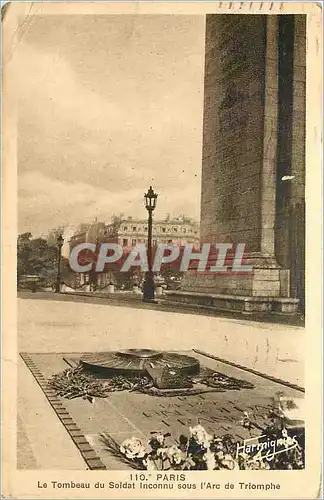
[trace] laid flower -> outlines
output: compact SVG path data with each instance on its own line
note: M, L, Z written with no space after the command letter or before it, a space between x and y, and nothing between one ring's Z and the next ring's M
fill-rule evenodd
M231 454L229 455L235 456L237 452L237 442L233 437L233 436L229 434L225 434L227 435L223 436L221 441L222 441L223 449L224 453Z
M128 458L132 459L139 458L143 458L146 454L146 450L141 440L137 438L133 437L128 439L124 440L120 447L120 451Z
M269 462L266 460L262 460L262 459L260 460L250 460L248 463L246 468L250 470L270 470L270 467L271 469Z
M294 437L289 436L287 431L288 430L284 429L282 431L282 437L277 439L277 445L279 446L283 446L286 448L290 448L295 447L299 448L299 447L298 443Z
M146 470L151 471L149 470L154 471L159 469L157 467L155 461L148 456L147 458L143 460L143 464L146 468Z
M270 465L268 461L267 460L263 460L261 461L260 462L260 470L270 470Z
M239 466L235 459L230 455L226 453L221 461L222 466L230 470L235 470L239 469Z
M206 448L209 448L210 444L213 440L213 436L207 433L207 431L199 424L197 425L189 428L190 437L196 441L199 445L201 445Z
M288 437L288 433L286 429L283 429L282 432L282 436L283 438L287 438Z
M206 463L207 469L208 470L214 470L216 466L216 462L214 453L209 449L207 449L206 453L205 453L203 458Z
M165 438L170 435L158 431L152 432L146 448L140 439L133 437L124 441L121 446L110 439L109 446L115 454L123 455L123 460L128 459L132 466L136 465L147 470L258 470L270 470L300 469L304 468L304 457L303 434L291 437L285 428L279 428L271 424L263 431L262 438L266 436L268 441L275 440L279 447L277 454L267 452L263 455L247 452L242 445L230 434L226 434L220 437L211 436L200 424L189 429L190 434L189 438L184 435L180 435L173 445L168 447L165 444Z
M157 450L157 455L162 458L168 458L168 452L169 448L167 447L162 447Z
M250 460L245 463L245 470L260 470L261 468L261 464L259 460Z
M249 413L246 411L245 410L243 414L243 418L240 422L242 426L248 429L250 429L252 427L252 423L251 422Z
M153 433L153 435L151 438L148 442L149 446L153 449L151 450L157 451L159 448L164 446L165 438L165 437L169 435L170 434L163 435L165 434L159 433Z
M161 433L159 433L155 436L154 436L157 441L161 447L162 446L163 446L165 439L165 435Z
M186 456L186 457L182 464L181 465L181 469L184 470L194 470L195 464L194 460L189 456Z
M187 436L186 436L182 434L179 438L179 448L183 451L187 451L188 445L188 440Z
M243 451L244 452L239 452L237 456L238 457L243 460L249 460L250 458L249 454Z
M224 448L224 444L221 438L215 437L212 442L211 444L211 448L216 452L220 452L221 450L223 453Z
M186 459L187 455L179 448L175 445L171 445L167 450L167 456L169 459L171 464L173 463L177 465L181 464L182 461Z

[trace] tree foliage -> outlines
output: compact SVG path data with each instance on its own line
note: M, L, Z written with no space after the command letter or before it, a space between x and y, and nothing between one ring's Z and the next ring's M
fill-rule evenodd
M19 235L17 241L17 273L18 285L22 284L25 276L37 276L43 284L49 286L53 284L57 275L57 267L58 251L57 247L49 245L45 239L41 238L33 238L31 233L27 232ZM64 269L65 265L63 258L62 266Z

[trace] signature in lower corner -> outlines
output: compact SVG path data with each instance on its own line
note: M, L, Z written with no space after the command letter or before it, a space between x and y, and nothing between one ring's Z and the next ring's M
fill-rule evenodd
M253 438L245 439L242 444L237 444L236 459L240 456L250 456L248 462L253 462L264 459L268 461L272 461L276 455L286 452L299 446L296 436L290 437L285 429L283 429L281 437L274 439L269 439L267 435L263 435Z

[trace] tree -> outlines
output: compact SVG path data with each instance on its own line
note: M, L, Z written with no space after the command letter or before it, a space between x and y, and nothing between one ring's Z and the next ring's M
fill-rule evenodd
M33 275L38 277L40 281L47 285L52 284L55 279L57 271L57 247L49 246L46 240L42 238L32 238L32 233L24 233L18 236L17 245L17 273L18 287L22 282L24 276Z

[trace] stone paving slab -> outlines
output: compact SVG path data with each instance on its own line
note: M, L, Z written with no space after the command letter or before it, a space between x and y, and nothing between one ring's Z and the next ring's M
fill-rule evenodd
M220 435L230 433L240 441L260 434L276 393L281 392L290 397L304 397L301 392L248 372L190 351L183 353L197 358L202 365L228 376L245 380L253 384L255 389L230 390L190 396L158 397L132 392L119 392L111 393L108 398L95 398L93 403L79 398L71 400L54 397L51 393L47 396L66 429L72 421L80 431L78 436L71 436L86 460L90 447L96 454L106 468L111 470L125 468L108 453L99 436L102 431L109 434L118 442L122 442L126 437L136 436L147 439L152 431L170 432L175 439L182 433L187 433L189 427L200 423L210 432ZM79 358L83 353L40 353L38 354L29 354L29 366L36 376L46 379L68 367L63 358ZM251 431L243 427L241 423L244 411L248 411L255 425ZM41 386L44 391L43 381Z

